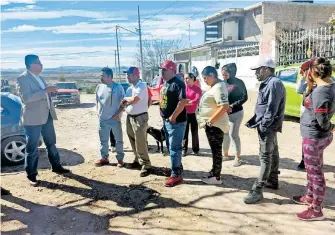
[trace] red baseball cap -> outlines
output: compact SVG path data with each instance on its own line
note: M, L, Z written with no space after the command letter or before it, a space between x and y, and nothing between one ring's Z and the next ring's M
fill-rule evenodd
M177 66L176 65L173 61L169 60L166 60L161 66L160 68L162 69L166 69L175 71L177 70Z
M138 75L139 77L140 74L139 69L136 67L128 67L130 68L126 71L123 71L123 73L131 74Z
M311 59L303 63L300 68L300 74L303 75L303 73L309 70L312 62L316 59L315 58L311 58Z

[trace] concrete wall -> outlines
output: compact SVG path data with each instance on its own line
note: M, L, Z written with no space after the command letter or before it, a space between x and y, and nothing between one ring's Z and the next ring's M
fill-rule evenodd
M243 20L242 27L243 34L244 40L249 41L259 41L261 37L261 35L263 24L263 15L258 13L262 13L262 7L260 6L259 8L245 12L245 16Z
M302 29L308 29L320 27L325 25L330 19L332 15L335 11L335 5L331 5L325 4L322 5L318 4L300 3L282 2L264 2L263 6L264 24L275 21L278 22L278 26L287 29L295 30Z
M230 19L224 20L223 25L223 36L224 40L238 40L238 36L239 30L238 28L239 24L237 19L235 18Z

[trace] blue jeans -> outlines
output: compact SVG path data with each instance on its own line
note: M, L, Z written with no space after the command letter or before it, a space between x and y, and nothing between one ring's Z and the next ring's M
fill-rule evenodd
M183 168L181 160L182 160L182 143L184 136L186 126L186 122L171 124L168 120L164 120L164 129L166 137L166 144L170 154L171 166L171 177L181 177L183 172Z
M48 121L44 125L30 126L24 126L26 137L26 141L27 143L25 153L25 169L28 176L37 176L38 156L38 147L41 134L47 149L48 157L50 163L53 169L57 169L57 168L61 167L60 161L60 157L58 151L56 147L56 135L53 123L53 119L49 113Z
M118 160L122 161L124 157L123 144L123 136L122 132L121 121L110 118L112 119L104 120L100 120L99 122L99 126L100 148L100 155L101 159L108 158L109 156L109 142L110 134L111 130L112 130L115 140L116 156L117 160Z

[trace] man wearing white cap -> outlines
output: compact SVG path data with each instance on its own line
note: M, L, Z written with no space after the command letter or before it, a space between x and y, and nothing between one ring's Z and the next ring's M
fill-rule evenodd
M286 97L286 92L283 83L274 75L275 69L275 65L272 59L261 57L257 64L251 68L255 73L257 80L261 82L259 89L258 97L255 109L255 115L247 122L246 126L250 128L257 128L259 138L260 152L259 150L260 167L260 175L243 201L247 204L252 204L260 201L263 197L263 186L274 189L278 189L279 159L279 154L277 140L277 132L281 132L284 118L284 113Z

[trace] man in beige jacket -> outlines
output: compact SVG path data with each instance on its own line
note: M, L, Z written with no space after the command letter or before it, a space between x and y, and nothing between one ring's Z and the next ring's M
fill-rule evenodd
M43 78L39 76L43 68L38 56L34 55L27 55L25 58L25 63L27 70L17 78L18 91L24 104L23 107L23 115L22 117L25 130L27 143L25 153L25 169L27 173L27 177L31 185L36 186L38 182L36 178L37 174L38 158L38 145L40 136L42 135L48 154L48 158L51 164L53 172L60 174L69 173L70 171L62 167L60 163L60 157L56 145L56 137L53 120L57 120L55 109L50 94L56 92L57 90L55 86L48 86Z

